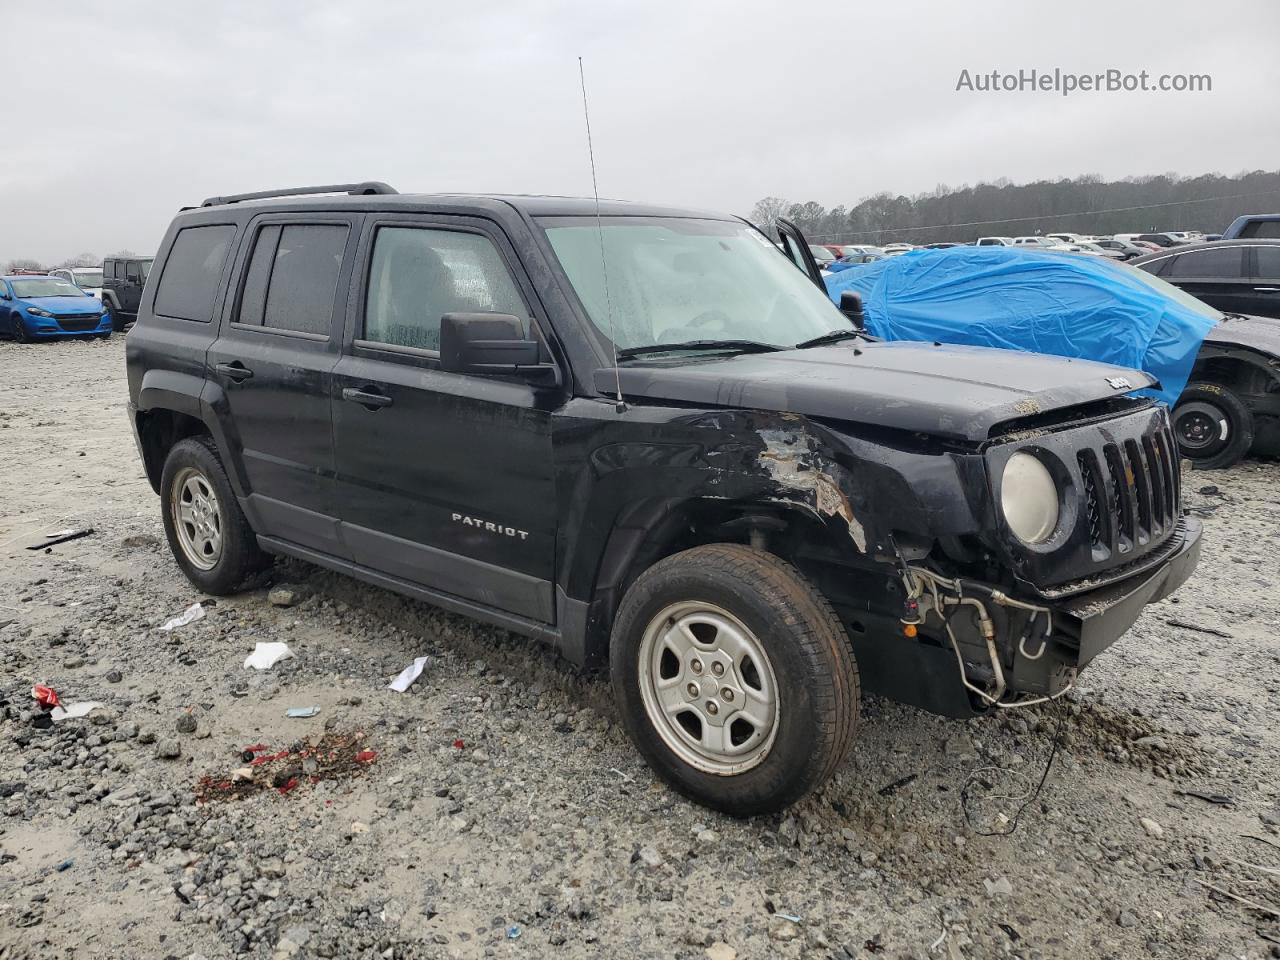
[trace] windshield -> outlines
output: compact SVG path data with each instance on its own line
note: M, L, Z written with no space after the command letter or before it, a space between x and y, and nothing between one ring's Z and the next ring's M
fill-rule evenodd
M103 286L103 274L102 270L90 270L76 269L73 272L74 281L81 287L90 288L99 288Z
M60 278L48 277L29 278L10 280L15 296L22 298L57 297L81 297L85 295L80 289L68 281Z
M823 292L764 236L745 224L728 221L674 218L606 217L599 229L594 218L548 218L540 221L562 267L594 326L620 350L654 345L713 340L753 341L789 346L851 325Z

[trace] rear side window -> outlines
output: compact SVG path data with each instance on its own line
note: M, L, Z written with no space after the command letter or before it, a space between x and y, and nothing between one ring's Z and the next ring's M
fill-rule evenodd
M523 302L501 255L487 237L474 233L410 227L380 227L375 237L366 302L364 340L438 352L441 316L451 312L489 312L526 317Z
M1241 277L1244 248L1240 246L1232 246L1183 253L1176 257L1171 267L1161 275L1176 278L1208 278L1235 279Z
M1270 219L1268 220L1255 220L1246 223L1239 234L1243 238L1273 239L1280 238L1280 220Z
M1280 246L1260 246L1254 248L1257 266L1255 274L1257 278L1275 281L1280 280Z
M245 280L238 317L238 323L327 336L330 332L336 288L347 241L348 226L328 224L272 225L261 227L256 237Z
M155 298L154 311L160 315L202 322L210 322L219 280L237 228L228 224L185 228L178 233L165 264ZM136 262L132 273L137 276ZM121 274L117 263L117 278Z

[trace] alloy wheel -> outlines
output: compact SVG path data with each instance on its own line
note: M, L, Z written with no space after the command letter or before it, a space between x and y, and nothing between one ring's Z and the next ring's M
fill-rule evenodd
M684 761L702 772L725 776L740 774L760 764L768 754L776 735L780 710L778 686L766 650L753 632L731 613L709 602L691 601L670 605L652 619L644 631L638 653L641 696L648 718L666 745Z
M217 496L208 478L196 469L188 467L180 470L174 478L171 494L172 519L178 542L187 560L200 570L211 570L221 558L223 543L223 519Z

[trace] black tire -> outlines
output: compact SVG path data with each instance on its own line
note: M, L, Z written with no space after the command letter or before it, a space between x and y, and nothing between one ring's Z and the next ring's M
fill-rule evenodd
M270 562L270 558L258 547L255 536L239 505L212 440L207 437L191 437L174 444L166 458L161 479L161 505L165 531L174 558L189 580L202 592L214 595L226 595L237 591ZM189 558L179 534L175 517L175 500L180 496L177 481L192 474L204 478L215 495L221 546L211 566L204 570Z
M610 658L613 688L627 732L653 769L676 790L699 803L734 816L751 816L780 810L826 783L851 749L859 717L860 687L858 670L845 630L827 600L790 564L768 553L733 543L697 547L659 561L636 580L623 599L612 631ZM682 757L668 741L676 724L652 719L645 703L646 676L662 677L662 669L643 667L648 631L669 636L676 631L674 617L659 627L667 613L687 603L713 605L745 626L766 656L777 699L772 741L747 770L708 772ZM665 650L659 657L672 656L678 667L676 690L697 686L687 664ZM699 706L704 696L719 704L713 694L698 693L689 707ZM734 715L726 705L721 724ZM691 646L691 658L706 648ZM695 679L714 684L709 674Z
M1226 468L1236 463L1249 453L1254 441L1254 421L1251 411L1229 388L1212 382L1188 383L1171 415L1173 430L1181 456L1190 459L1195 467L1203 469Z
M33 339L31 335L26 331L24 323L21 317L15 314L13 319L14 325L13 340L18 343L31 343Z

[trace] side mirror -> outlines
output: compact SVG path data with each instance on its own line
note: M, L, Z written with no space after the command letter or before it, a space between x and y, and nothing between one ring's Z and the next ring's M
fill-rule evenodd
M524 325L520 319L511 315L483 313L446 313L441 317L440 338L440 369L449 372L468 374L500 374L524 376L533 381L552 383L559 381L555 365L541 363L538 341L525 338Z
M840 312L851 321L855 329L861 332L865 330L865 319L861 295L854 291L847 290L842 292L839 307Z
M10 295L7 291L0 291L0 300L8 300L12 299Z

